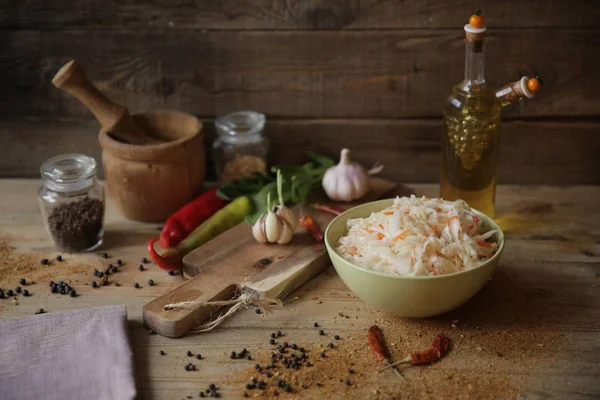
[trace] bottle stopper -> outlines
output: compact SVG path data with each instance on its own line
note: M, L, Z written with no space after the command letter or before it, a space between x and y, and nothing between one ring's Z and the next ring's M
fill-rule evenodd
M543 83L540 77L530 78L524 75L522 78L503 87L496 92L496 97L501 98L508 103L514 102L524 97L533 98L535 93L540 89Z
M478 10L473 13L469 20L469 23L464 26L467 41L471 44L475 52L481 52L483 49L483 41L485 37L485 33L487 29L484 24L484 20L480 10Z

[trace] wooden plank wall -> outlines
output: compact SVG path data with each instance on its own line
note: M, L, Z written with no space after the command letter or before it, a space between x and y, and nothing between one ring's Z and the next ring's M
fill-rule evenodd
M301 162L304 152L310 149L333 155L343 146L354 149L357 159L369 164L377 159L387 165L383 176L400 181L438 181L442 107L453 85L462 80L464 57L462 27L475 6L483 8L489 30L486 74L492 85L499 85L523 75L540 73L548 84L536 99L506 110L498 175L501 182L563 184L600 183L600 2L595 0L488 0L476 2L461 0L288 0L284 1L262 0L0 0L0 144L7 154L0 158L0 176L37 177L40 162L54 154L75 151L100 156L95 134L98 126L87 111L74 99L54 88L49 81L60 66L73 57L85 66L89 76L108 96L136 111L154 108L173 108L196 114L207 123L207 145L214 138L213 117L238 109L254 109L268 114L268 133L273 140L272 162Z

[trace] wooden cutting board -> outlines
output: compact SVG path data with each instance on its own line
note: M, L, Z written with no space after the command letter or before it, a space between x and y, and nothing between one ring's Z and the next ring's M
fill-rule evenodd
M160 334L169 337L180 337L220 312L219 306L196 306L184 309L165 310L164 305L189 301L203 302L232 300L239 292L241 285L271 299L282 299L326 268L330 263L324 243L317 243L299 226L291 243L286 245L268 244L260 244L253 238L250 225L242 223L215 238L184 257L184 273L189 280L173 290L146 304L143 309L143 319L147 327ZM374 177L371 181L371 189L361 202L367 202L383 198L397 187L395 183ZM335 216L314 210L302 210L298 205L295 210L298 217L302 212L309 212L324 232L328 224ZM337 206L347 209L360 203L345 203Z

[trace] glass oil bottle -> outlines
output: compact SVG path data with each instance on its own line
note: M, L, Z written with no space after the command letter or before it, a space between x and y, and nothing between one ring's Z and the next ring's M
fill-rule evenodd
M525 97L532 97L533 92L526 87L530 78L525 77L502 88L496 92L487 86L484 74L484 46L486 27L482 25L475 27L468 23L464 28L466 35L465 79L454 87L444 111L444 121L445 129L442 145L442 167L440 191L440 197L453 201L459 199L466 201L471 207L479 210L493 218L495 213L496 169L498 154L501 107Z

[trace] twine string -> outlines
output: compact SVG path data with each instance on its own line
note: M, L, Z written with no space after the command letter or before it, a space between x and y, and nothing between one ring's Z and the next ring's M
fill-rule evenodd
M270 312L275 308L283 307L282 300L269 298L252 289L241 287L240 294L229 300L219 301L186 301L164 305L164 310L189 309L201 306L219 307L226 306L231 306L225 313L220 315L215 319L199 325L199 326L190 332L207 332L214 329L224 322L228 318L233 315L242 308L247 308L250 306L255 306L261 310L263 316Z

